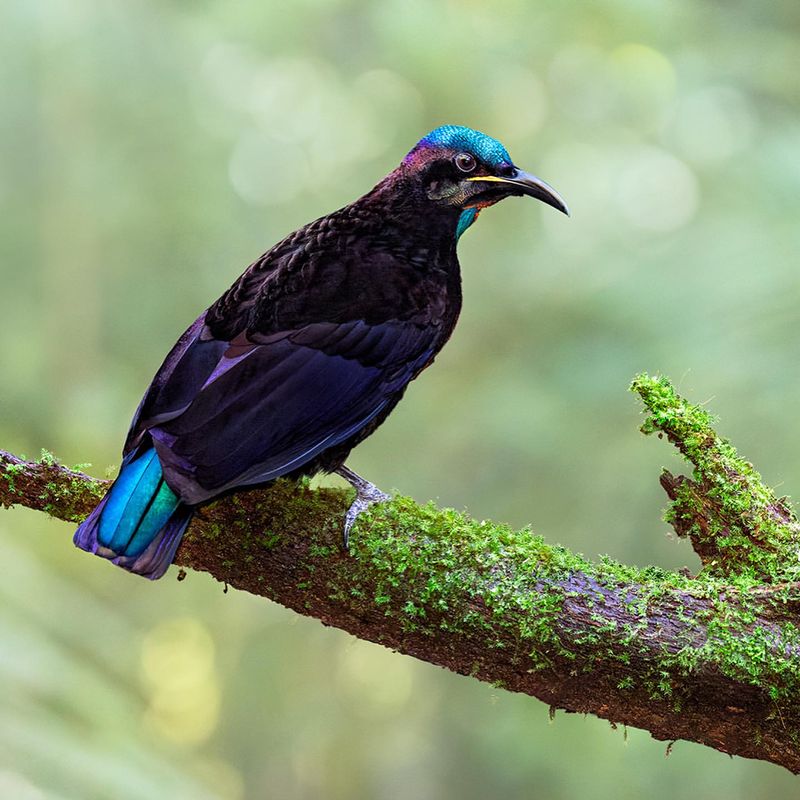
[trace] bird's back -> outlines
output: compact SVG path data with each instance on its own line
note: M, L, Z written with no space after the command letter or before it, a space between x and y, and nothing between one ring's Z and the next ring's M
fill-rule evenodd
M229 340L242 333L265 335L312 322L341 323L360 319L372 324L393 320L413 318L452 330L461 306L460 274L453 238L434 226L427 231L428 221L406 214L399 216L367 195L354 203L318 219L292 233L256 260L207 312L206 322L215 337ZM410 229L410 225L418 225L421 230Z
M378 206L366 202L369 196L297 230L257 260L184 336L158 372L132 426L125 452L154 443L168 483L186 503L199 503L229 488L263 482L282 475L336 469L352 447L386 417L409 383L429 363L447 340L457 319L461 302L460 279L454 248L434 235L416 237Z

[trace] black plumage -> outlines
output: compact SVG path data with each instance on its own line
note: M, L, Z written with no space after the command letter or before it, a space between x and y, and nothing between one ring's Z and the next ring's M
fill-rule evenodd
M452 224L430 226L423 237L408 236L397 224L404 209L395 206L391 192L383 185L362 200L300 229L260 258L187 332L168 358L144 400L126 445L126 451L152 436L168 482L187 501L195 504L236 485L261 482L287 473L336 470L356 442L364 438L398 402L407 385L436 354L452 331L462 303Z
M76 533L76 543L150 578L164 573L189 518L185 510L229 490L288 476L340 471L358 488L358 498L347 520L346 533L360 509L386 496L343 466L351 449L378 427L402 397L410 381L431 363L451 334L462 306L461 281L456 249L457 238L483 208L510 194L531 194L565 210L558 196L542 182L516 169L500 144L469 129L447 126L424 138L396 170L360 199L295 231L260 257L183 335L159 369L135 416L123 450L123 471L155 448L151 471L112 493L108 512L101 507ZM149 511L148 503L136 502L137 493L169 492L175 495L175 508L165 517ZM140 515L123 547L116 526L130 512ZM169 527L167 521L181 514L181 525Z

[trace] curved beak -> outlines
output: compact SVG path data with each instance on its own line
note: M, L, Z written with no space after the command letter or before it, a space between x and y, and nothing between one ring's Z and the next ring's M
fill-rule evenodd
M517 169L514 174L506 177L492 175L476 176L467 179L471 181L497 182L511 185L514 189L514 194L531 196L555 208L568 216L570 212L563 198L548 184L536 176Z

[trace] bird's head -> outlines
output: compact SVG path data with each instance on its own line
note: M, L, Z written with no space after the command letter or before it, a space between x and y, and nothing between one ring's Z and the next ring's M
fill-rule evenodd
M412 176L430 201L439 206L449 207L459 210L457 237L475 220L480 210L510 196L530 196L540 200L568 215L568 209L564 201L555 190L539 178L516 168L504 146L496 140L478 131L462 126L447 125L435 129L418 142L405 158L401 167L408 175Z

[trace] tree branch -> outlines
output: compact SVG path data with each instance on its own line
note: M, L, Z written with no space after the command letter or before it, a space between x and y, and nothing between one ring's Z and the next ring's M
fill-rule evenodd
M279 481L269 488L239 493L205 506L192 523L175 559L178 565L208 572L231 586L263 596L357 636L511 690L533 695L556 708L585 713L650 731L656 739L697 741L727 753L770 761L800 773L800 588L798 572L798 523L786 500L776 499L750 465L713 431L708 413L678 397L667 380L640 376L633 385L649 412L642 431L666 435L694 465L693 478L661 476L673 504L667 515L680 535L688 536L703 560L702 574L692 578L654 568L638 569L603 560L598 564L547 543L527 529L519 531L399 497L360 519L347 556L339 548L342 520L350 497L347 492ZM63 467L49 455L36 464L0 451L0 504L27 506L73 522L85 517L108 483Z

